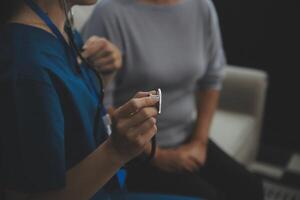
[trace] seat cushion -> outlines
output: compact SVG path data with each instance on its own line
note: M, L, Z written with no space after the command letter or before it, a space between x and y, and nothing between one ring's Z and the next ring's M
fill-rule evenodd
M251 136L254 136L255 126L255 118L250 115L221 110L218 110L215 115L211 129L210 138L220 146L224 151L238 160L239 155L241 151L244 151L244 145L256 145L254 144L248 144L252 142Z

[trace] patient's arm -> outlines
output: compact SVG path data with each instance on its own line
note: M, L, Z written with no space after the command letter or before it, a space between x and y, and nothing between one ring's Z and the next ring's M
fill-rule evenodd
M206 144L208 140L210 128L214 114L218 104L219 96L220 91L211 89L212 90L204 90L198 93L197 97L198 114L195 131L192 141L201 143Z
M191 172L199 170L199 168L205 164L206 156L207 146L209 131L214 113L216 109L219 97L219 91L215 90L205 90L197 93L198 99L198 117L196 123L195 131L193 136L189 143L183 145L177 148L173 149L165 149L157 148L157 153L152 163L157 167L164 171L173 172L183 171L187 171Z
M183 157L183 166L184 170L192 172L193 171L197 171L200 167L204 165L206 161L207 151L207 147L209 135L211 124L215 111L217 107L219 96L219 90L208 89L210 90L204 90L199 92L197 102L198 100L198 114L194 134L189 143L183 145L178 149L179 153L179 157Z

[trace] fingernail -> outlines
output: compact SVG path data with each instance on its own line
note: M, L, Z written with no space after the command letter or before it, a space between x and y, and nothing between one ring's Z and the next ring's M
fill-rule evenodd
M154 90L153 90L148 93L155 95L158 93Z
M153 120L155 124L157 123L157 119L156 118L152 118L155 120Z
M158 101L160 100L160 99L159 95L156 95L150 94L150 98L152 98Z

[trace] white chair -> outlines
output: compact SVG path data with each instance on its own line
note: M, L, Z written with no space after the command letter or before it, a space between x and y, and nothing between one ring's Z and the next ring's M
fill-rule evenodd
M260 135L264 109L265 99L268 82L268 76L266 72L259 70L244 67L228 66L226 69L226 73L222 93L221 91L220 103L214 118L211 130L211 139L217 143L223 150L240 162L247 165L248 164L255 160L259 146Z

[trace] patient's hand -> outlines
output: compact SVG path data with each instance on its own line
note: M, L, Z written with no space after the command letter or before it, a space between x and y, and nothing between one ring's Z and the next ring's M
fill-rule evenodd
M205 164L206 156L206 145L201 143L193 142L192 143L186 144L176 149L163 149L159 148L157 149L157 153L153 161L153 165L164 171L169 172L193 172L199 170L199 168Z
M188 162L188 163L191 162L194 164L187 164L187 167L186 165L185 170L190 171L196 171L205 164L207 153L207 146L205 143L197 142L196 141L184 145L178 148L179 153L182 158L182 160Z

